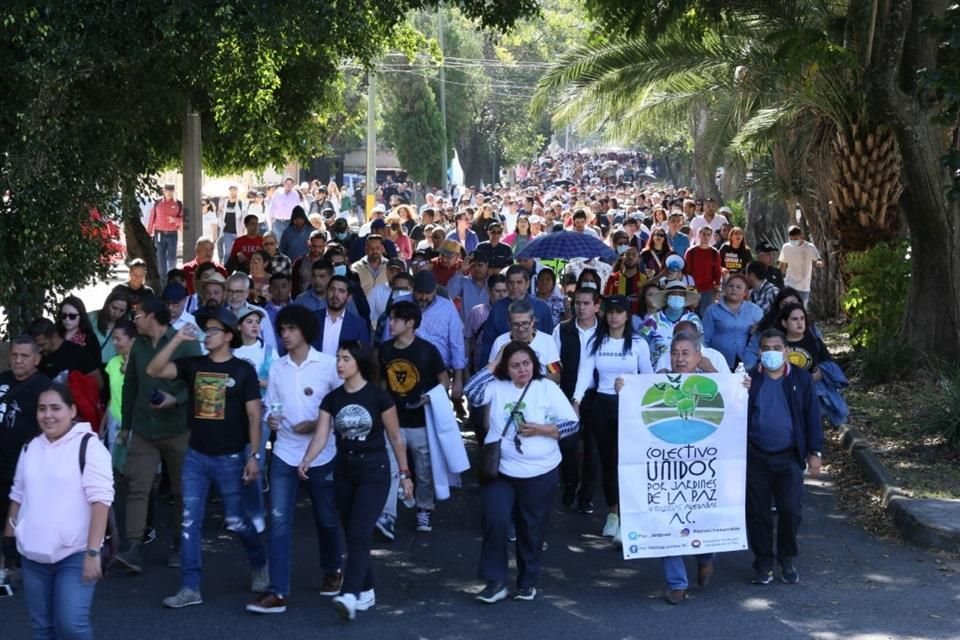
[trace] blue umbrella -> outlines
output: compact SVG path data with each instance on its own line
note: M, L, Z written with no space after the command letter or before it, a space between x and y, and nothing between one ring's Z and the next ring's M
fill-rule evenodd
M617 254L611 248L595 237L589 234L566 231L560 231L539 236L530 242L519 252L514 257L518 259L529 258L556 258L568 260L575 258L592 258L597 257L604 260L615 259Z

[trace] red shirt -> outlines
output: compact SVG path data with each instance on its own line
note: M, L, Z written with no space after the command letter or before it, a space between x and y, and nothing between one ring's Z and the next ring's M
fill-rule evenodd
M254 252L262 249L263 245L263 240L262 236L250 237L252 236L239 236L234 242L230 256L227 262L228 266L232 269L236 268L238 264L236 258L237 254L243 254L248 261L243 263L242 270L246 271L248 262L250 257Z
M720 253L712 247L704 248L698 246L689 248L684 257L685 264L684 272L693 278L696 289L700 292L712 291L720 286L722 279L722 267Z
M182 225L183 219L183 205L179 200L173 199L159 199L151 210L151 212L147 228L148 234L153 235L154 232L172 232L179 231Z
M432 259L433 268L432 270L436 278L439 285L446 287L451 278L459 271L461 270L463 265L461 260L458 259L454 266L450 267L446 266L440 257Z
M648 279L646 274L639 270L634 276L626 276L620 272L614 272L608 279L604 288L604 296L617 295L622 295L627 296L631 306L631 313L638 316L640 312L640 291Z

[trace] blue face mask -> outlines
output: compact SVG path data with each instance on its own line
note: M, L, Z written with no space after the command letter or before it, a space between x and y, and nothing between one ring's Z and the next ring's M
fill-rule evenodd
M679 296L674 295L666 297L666 304L668 309L675 311L682 310L685 306L685 296Z
M761 362L764 368L770 370L778 370L784 365L784 353L781 351L765 351L761 353Z
M625 244L621 245L617 245L616 247L616 251L618 255L621 255L625 253L630 249L629 245Z
M337 239L341 241L347 238L348 234L347 232L337 232L335 235Z
M334 275L345 276L347 272L347 266L342 264L334 266Z

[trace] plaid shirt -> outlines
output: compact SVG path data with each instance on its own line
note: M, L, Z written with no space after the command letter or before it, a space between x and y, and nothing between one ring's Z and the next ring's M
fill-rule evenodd
M269 274L281 273L292 277L292 260L287 256L279 252L270 257L269 263L267 266L267 270Z
M761 307L764 313L768 312L780 290L769 281L763 280L759 289L750 290L749 301Z

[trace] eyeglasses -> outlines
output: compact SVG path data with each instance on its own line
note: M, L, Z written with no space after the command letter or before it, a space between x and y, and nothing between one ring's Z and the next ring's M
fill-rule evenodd
M533 321L525 321L521 322L511 322L510 325L511 327L520 329L529 327L533 325Z
M79 314L77 313L67 313L65 312L60 314L60 319L63 320L67 319L71 320L75 320L79 318Z
M224 330L217 327L206 327L205 329L204 327L204 332L209 335L209 334L220 333L224 333Z
M664 238L666 237L665 234L661 234L657 233L659 234L653 234L653 236L651 237L658 238Z

